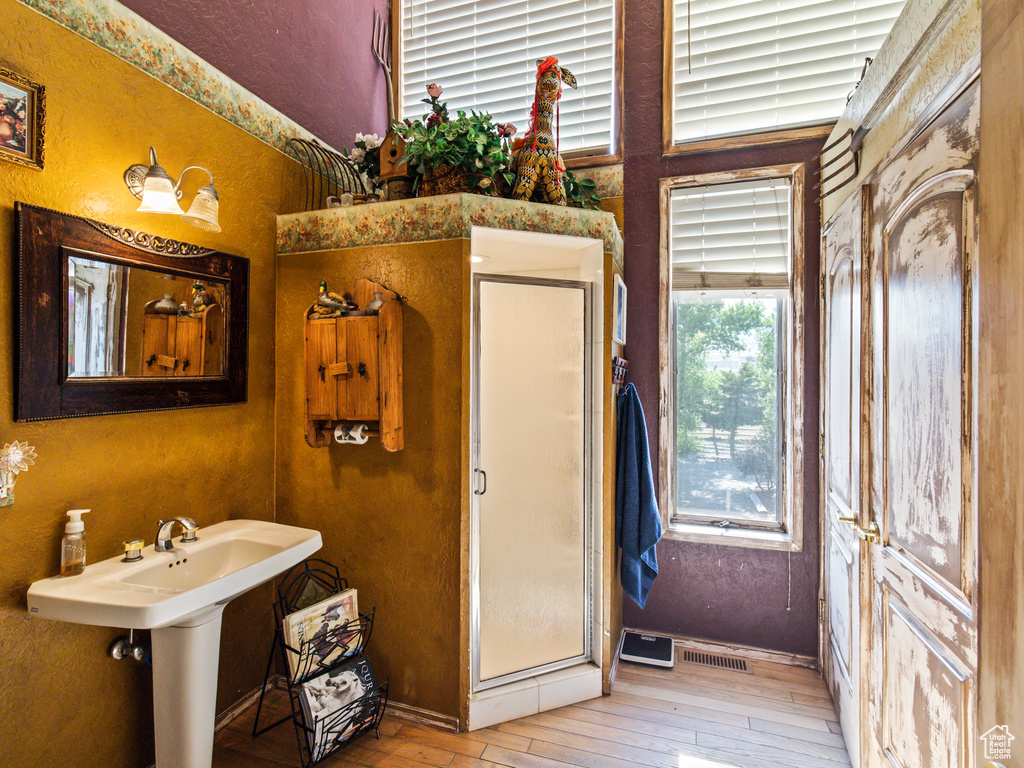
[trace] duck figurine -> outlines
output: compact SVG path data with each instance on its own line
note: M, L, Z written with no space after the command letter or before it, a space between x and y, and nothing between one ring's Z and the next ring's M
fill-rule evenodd
M204 285L198 282L192 285L193 293L192 310L193 316L197 316L201 315L204 309L214 303L213 298Z
M344 317L349 315L352 310L356 309L355 305L339 294L327 291L327 281L321 281L319 285L319 293L317 302L313 309L321 317Z

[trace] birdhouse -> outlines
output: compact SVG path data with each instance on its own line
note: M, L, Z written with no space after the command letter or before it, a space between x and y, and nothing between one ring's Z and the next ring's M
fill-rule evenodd
M385 137L380 147L380 174L386 185L388 200L406 199L412 196L412 178L409 173L408 162L401 159L405 156L405 141L392 130Z

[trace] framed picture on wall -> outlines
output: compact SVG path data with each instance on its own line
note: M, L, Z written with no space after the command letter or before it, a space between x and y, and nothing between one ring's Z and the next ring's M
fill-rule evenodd
M44 162L45 87L9 69L0 68L0 158L16 163L41 170Z
M613 313L614 322L613 331L614 341L625 346L626 340L627 288L620 275L615 275Z

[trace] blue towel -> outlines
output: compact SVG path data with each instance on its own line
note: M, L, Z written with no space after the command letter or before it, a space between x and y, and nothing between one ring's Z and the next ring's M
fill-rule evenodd
M656 497L643 410L635 386L631 383L620 389L618 396L618 427L616 505L616 543L622 550L620 575L623 589L639 607L644 608L649 590L658 572L656 545L662 535L662 527Z

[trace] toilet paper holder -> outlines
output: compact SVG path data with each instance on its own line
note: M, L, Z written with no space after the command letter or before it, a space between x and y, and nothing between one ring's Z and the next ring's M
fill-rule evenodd
M378 430L372 430L364 423L340 423L335 426L333 434L335 441L339 443L351 443L360 445L368 443L369 436L378 434Z

